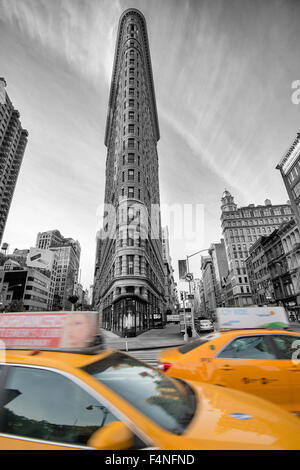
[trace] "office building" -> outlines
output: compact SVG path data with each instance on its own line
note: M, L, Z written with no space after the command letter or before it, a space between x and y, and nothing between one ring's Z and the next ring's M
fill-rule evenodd
M248 206L238 207L229 191L225 190L222 196L221 203L221 218L222 228L229 268L229 274L227 278L225 290L230 297L227 298L227 306L238 306L242 307L252 304L252 298L245 260L247 259L250 247L262 236L270 235L273 231L279 227L282 222L289 221L293 216L291 205L289 203L277 205L273 205L269 199L266 199L264 205L259 205L249 204Z
M22 267L15 261L8 259L0 269L0 307L1 311L31 311L47 311L50 285L50 277L37 269L33 268Z
M55 310L72 310L72 305L67 299L74 294L74 290L77 283L79 271L81 248L79 242L71 238L64 238L58 230L50 230L52 231L42 232L37 235L36 248L53 251L56 255L55 262L55 274L53 277L54 289L52 307Z

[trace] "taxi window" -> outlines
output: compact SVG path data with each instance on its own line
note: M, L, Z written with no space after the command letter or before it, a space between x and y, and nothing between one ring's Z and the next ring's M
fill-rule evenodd
M91 396L79 386L66 377L55 372L38 368L10 366L10 370L4 392L4 404L2 404L0 429L1 433L46 441L77 445L86 445L89 438L97 429L104 425L117 420L101 403Z
M130 356L117 352L101 360L90 364L82 369L101 383L112 390L145 415L161 427L169 431L177 434L181 434L189 424L194 415L196 407L196 401L194 393L187 384L172 380L156 369L152 368Z
M203 339L199 339L199 340L192 341L179 347L178 350L181 354L185 354L208 342L209 341L208 339L204 340Z
M272 335L272 340L274 341L276 349L278 350L278 359L293 360L300 360L300 336L292 335Z
M187 353L192 350L195 349L200 346L219 337L221 335L218 333L213 333L211 334L205 335L200 338L202 339L199 339L195 340L183 345L178 348L178 351L183 354Z
M260 359L262 360L267 359L272 360L277 358L266 336L252 336L240 337L234 340L220 352L217 356L219 358L226 358L249 359Z

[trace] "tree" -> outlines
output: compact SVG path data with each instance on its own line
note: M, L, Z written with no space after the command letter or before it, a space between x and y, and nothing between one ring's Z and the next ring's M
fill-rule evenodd
M11 312L20 312L24 311L23 308L23 302L20 298L19 300L13 300L10 304L6 310L6 311Z

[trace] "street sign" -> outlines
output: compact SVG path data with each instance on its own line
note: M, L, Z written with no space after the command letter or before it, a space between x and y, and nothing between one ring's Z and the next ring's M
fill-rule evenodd
M191 273L187 273L185 277L185 279L188 283L189 282L193 280L193 274Z

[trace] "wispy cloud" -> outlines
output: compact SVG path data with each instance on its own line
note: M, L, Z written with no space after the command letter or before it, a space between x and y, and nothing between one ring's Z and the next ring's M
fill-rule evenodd
M161 133L159 152L161 192L169 202L200 202L205 204L207 219L207 245L220 235L220 197L225 185L232 191L238 204L261 203L267 196L279 202L288 199L275 165L299 128L300 106L291 105L290 84L299 77L298 51L299 39L299 5L296 1L258 0L134 0L134 5L128 0L0 0L0 52L1 72L8 80L8 93L20 111L23 125L29 129L30 136L9 217L5 236L7 241L21 247L34 242L32 235L43 229L59 228L65 235L79 238L82 248L83 279L92 280L97 205L103 202L106 150L103 141L118 22L122 11L133 6L140 9L146 17ZM176 245L174 259L181 257L180 246Z
M115 19L119 14L121 8L118 0L113 2L109 0L91 0L87 1L79 0L26 0L26 2L17 0L2 0L0 4L1 19L10 23L12 27L16 27L25 35L41 44L45 51L48 49L76 68L78 73L96 82L104 76L107 82L110 82L113 58L115 33L117 26Z

